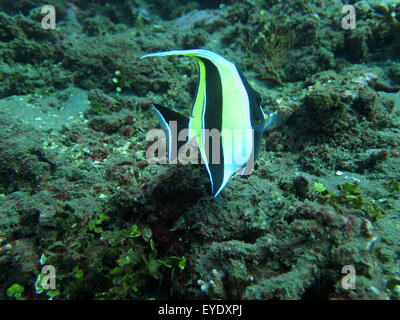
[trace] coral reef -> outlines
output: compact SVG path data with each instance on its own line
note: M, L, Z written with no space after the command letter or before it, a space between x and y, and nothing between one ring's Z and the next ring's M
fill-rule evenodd
M399 299L400 153L400 80L399 3L377 1L351 1L357 10L357 27L353 30L341 29L341 4L337 1L238 1L143 1L139 0L109 1L52 1L57 10L57 30L44 30L39 23L43 17L39 1L7 1L0 5L0 299ZM150 104L155 103L166 105L189 116L198 83L197 64L189 58L139 59L144 53L199 47L216 51L235 63L261 96L263 109L268 113L279 110L289 118L286 124L266 134L252 176L235 177L217 199L211 198L207 170L201 165L161 165L148 163L146 133L160 126ZM42 267L52 265L57 273L57 288L49 290L44 287ZM344 266L354 266L356 274L356 289L346 289L342 284Z

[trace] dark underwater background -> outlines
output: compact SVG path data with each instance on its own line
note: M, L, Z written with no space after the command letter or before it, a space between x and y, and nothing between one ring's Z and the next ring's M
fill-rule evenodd
M0 299L367 299L400 299L400 139L400 1L380 1L293 0L287 1L253 0L244 1L82 0L30 1L0 0ZM212 198L209 178L204 165L171 165L149 164L146 158L146 132L160 125L151 103L162 104L187 115L191 113L199 78L196 62L191 58L173 57L138 59L147 52L200 48L213 50L234 62L261 97L264 112L284 112L288 117L287 123L266 134L252 176L233 177L218 198ZM46 14L40 11L45 4L56 8L56 29L43 29L41 23ZM345 29L342 25L344 5L353 5L356 13L356 29ZM47 280L43 266L51 266L55 272L56 285L46 288Z

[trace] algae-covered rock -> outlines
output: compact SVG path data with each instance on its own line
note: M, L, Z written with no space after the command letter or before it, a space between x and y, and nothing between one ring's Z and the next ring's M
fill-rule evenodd
M396 1L351 1L356 10L356 29L342 29L341 1L246 1L232 0L221 3L209 0L186 1L135 0L113 1L55 0L56 29L42 29L42 4L37 1L5 1L0 4L0 299L367 299L398 299L399 179L400 175L399 48L398 34L399 6ZM140 59L144 54L168 50L203 48L219 53L234 63L261 98L260 106L267 116L283 114L287 122L265 133L251 175L235 176L217 198L212 197L209 175L200 155L197 164L165 164L153 162L155 155L147 153L152 143L164 141L159 135L152 141L150 133L162 132L153 104L159 104L191 117L199 80L198 62L188 57L156 57ZM58 289L46 291L40 284L42 265L56 266ZM356 289L346 289L346 270L354 270L356 277ZM215 79L206 75L206 84L210 90Z

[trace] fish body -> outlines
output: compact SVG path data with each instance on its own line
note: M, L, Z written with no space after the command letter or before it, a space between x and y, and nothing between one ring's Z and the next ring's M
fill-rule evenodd
M170 121L176 121L178 131L184 128L188 128L189 135L187 140L180 143L169 140L168 145L169 160L171 160L172 148L178 149L182 145L196 137L200 152L210 178L213 196L217 197L226 185L233 174L243 174L251 169L260 148L263 131L268 130L276 125L281 120L272 114L267 116L260 105L261 99L260 94L253 89L242 74L233 63L220 55L211 51L203 49L194 49L190 50L177 50L147 54L141 57L155 57L175 55L190 56L198 62L200 74L196 98L190 119L168 108L158 105L153 105L167 134L171 137Z

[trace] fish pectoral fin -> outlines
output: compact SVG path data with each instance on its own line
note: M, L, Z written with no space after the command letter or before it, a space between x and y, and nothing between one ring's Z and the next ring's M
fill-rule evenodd
M169 162L177 160L178 152L181 147L187 143L189 139L189 129L190 118L163 106L153 104L152 106L157 113L159 117L161 126L165 133L167 140L167 144L168 160Z

